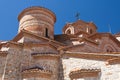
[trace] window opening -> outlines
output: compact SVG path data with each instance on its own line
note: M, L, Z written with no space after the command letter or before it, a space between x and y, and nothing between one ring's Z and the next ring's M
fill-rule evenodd
M71 34L71 30L69 30L71 29L67 30L67 34Z
M90 30L90 34L94 33L93 32L91 28Z
M46 27L45 32L45 37L49 37L48 34L48 29Z

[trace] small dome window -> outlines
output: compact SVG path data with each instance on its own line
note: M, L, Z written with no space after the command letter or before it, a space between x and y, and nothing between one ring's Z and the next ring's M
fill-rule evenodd
M71 30L69 30L71 29L67 30L66 34L71 34Z
M90 28L90 34L94 33L93 32L92 28L91 30Z

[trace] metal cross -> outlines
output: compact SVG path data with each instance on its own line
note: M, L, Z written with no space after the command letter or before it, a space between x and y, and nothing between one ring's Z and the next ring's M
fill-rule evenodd
M80 13L76 13L75 18L76 16L76 20L79 20L80 18Z

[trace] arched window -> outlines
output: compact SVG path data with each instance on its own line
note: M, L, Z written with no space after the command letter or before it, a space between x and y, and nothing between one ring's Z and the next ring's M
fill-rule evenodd
M113 50L112 49L108 49L105 51L109 52L113 52Z
M71 34L71 30L69 30L71 29L67 30L66 34Z
M48 34L48 28L45 28L45 37L49 37Z

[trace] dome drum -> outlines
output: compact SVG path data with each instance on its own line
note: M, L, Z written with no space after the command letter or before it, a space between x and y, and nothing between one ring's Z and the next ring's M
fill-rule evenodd
M24 29L34 33L40 36L41 36L47 37L53 39L54 37L53 38L54 32L54 23L56 22L56 18L54 13L51 11L45 8L41 7L32 7L28 8L22 11L18 17L19 23L19 28L18 32L19 32Z

